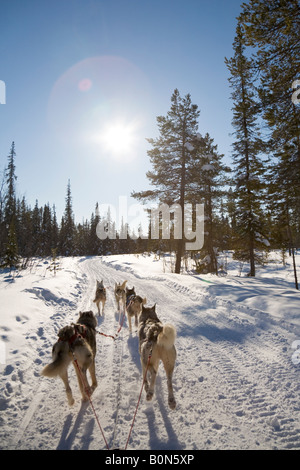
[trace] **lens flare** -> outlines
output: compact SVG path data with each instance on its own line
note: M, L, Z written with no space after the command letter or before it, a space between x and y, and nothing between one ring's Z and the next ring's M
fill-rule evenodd
M121 160L126 158L130 159L137 154L137 147L139 142L144 143L147 136L143 130L150 116L152 104L152 94L150 85L146 76L138 67L131 62L121 57L111 56L103 56L89 58L79 62L67 70L56 82L53 87L49 98L47 114L49 128L54 137L75 150L76 154L82 153L104 159L110 157Z
M78 88L80 91L85 92L90 90L92 86L92 82L89 78L85 78L81 80L80 80L78 84Z

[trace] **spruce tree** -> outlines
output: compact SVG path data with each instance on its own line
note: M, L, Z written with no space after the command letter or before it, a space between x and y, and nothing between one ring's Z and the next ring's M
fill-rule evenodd
M231 74L229 82L232 89L233 109L233 117L232 124L235 130L235 140L233 147L234 170L237 183L235 192L237 208L236 221L240 243L239 256L250 261L250 276L255 276L255 249L261 247L262 231L262 215L261 204L264 186L262 178L264 169L259 154L265 149L259 134L258 120L259 112L259 106L256 99L255 88L255 78L252 59L247 58L245 53L244 36L242 27L238 24L233 45L234 55L231 59L224 59Z
M20 257L18 253L18 249L16 231L15 225L14 218L13 218L9 226L8 234L7 237L6 246L2 267L9 268L10 270L14 268L18 268L20 260Z
M88 250L87 254L92 255L101 255L102 253L102 242L97 235L97 227L100 221L99 206L98 202L97 201L95 208L95 213L96 214L92 213L90 221L90 233L88 243Z
M222 163L223 155L218 153L217 146L208 133L203 137L198 132L195 136L191 135L186 147L191 154L191 162L187 178L187 201L192 203L194 200L204 203L205 229L204 245L201 251L201 258L206 261L198 264L198 269L207 272L218 274L217 251L220 241L217 235L220 234L220 228L216 228L217 213L220 209L220 202L225 195L225 186L228 179L227 173L231 172L229 168Z
M5 205L4 214L4 218L5 224L9 227L14 218L16 214L16 197L15 182L17 178L15 172L16 167L15 166L15 158L16 154L15 149L15 144L16 143L12 142L10 153L8 157L8 165L6 171L6 179L7 189Z
M52 242L52 249L56 249L56 253L58 249L59 226L58 228L58 226L56 213L56 209L55 205L53 205L52 210L52 224L51 228L52 236L51 235Z
M4 217L3 221L4 225L4 261L3 265L11 268L18 265L19 259L17 241L17 231L16 227L17 219L17 208L15 184L17 178L15 172L15 158L16 154L15 149L15 143L12 142L10 153L8 157L8 165L5 174L7 188L4 209Z
M28 207L25 198L23 196L20 206L18 218L18 231L17 233L18 237L17 241L20 255L25 258L24 263L28 262L29 259L32 255L33 250L32 231L32 211Z
M1 258L4 252L4 246L6 235L6 230L4 218L5 202L6 198L6 194L5 173L5 169L4 171L0 173L0 258Z
M37 199L34 208L32 212L32 256L41 256L42 252L41 247L41 234L42 216L42 212L38 205L38 201Z
M299 77L300 44L299 40L300 12L298 0L250 0L248 4L243 4L239 20L240 24L244 27L246 44L254 51L254 62L260 82L258 89L263 117L268 127L268 136L269 152L273 154L269 175L270 180L269 191L269 197L270 209L275 216L275 225L281 234L273 235L278 240L285 241L292 255L295 246L300 240L300 107L292 99L293 85ZM297 278L295 270L295 284L298 285Z
M73 213L72 206L72 202L70 181L69 179L67 189L66 204L64 214L62 218L61 227L59 235L59 251L62 256L75 256L75 238L76 230Z
M46 257L51 255L53 246L52 239L52 217L51 210L49 204L45 204L47 205L44 205L43 212L41 228L41 238L40 242L41 248L41 255Z

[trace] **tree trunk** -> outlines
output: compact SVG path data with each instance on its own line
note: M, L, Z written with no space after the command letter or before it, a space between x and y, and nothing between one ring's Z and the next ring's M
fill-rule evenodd
M292 233L289 220L289 212L287 208L287 226L290 243L290 251L292 256L293 262L293 266L295 283L295 287L298 291L299 289L297 276L297 272L295 259L294 246L293 240Z
M176 274L180 274L181 270L181 261L183 254L183 246L184 242L183 238L178 240L176 256L175 271Z

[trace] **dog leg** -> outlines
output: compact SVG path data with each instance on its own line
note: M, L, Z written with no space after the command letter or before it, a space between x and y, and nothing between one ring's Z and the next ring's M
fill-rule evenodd
M75 401L73 397L71 388L70 387L68 379L68 375L67 370L64 370L60 375L61 378L64 383L69 406L71 406L73 405Z
M176 407L176 402L174 396L172 381L172 373L170 373L167 375L168 393L168 402L170 409L175 409Z
M131 334L132 332L131 317L129 314L127 316L128 318L129 330Z
M98 384L97 383L96 375L95 370L95 364L94 359L91 365L90 364L89 370L92 382L92 384L90 388L92 394L96 388Z
M172 351L173 352L169 351L164 354L164 355L162 359L163 363L166 373L167 378L168 394L168 402L169 406L172 410L176 408L176 402L174 396L172 380L175 362L175 358L176 354Z
M144 380L144 388L146 393L148 392L149 388L149 386L147 378L147 373L145 377L146 370L146 366L141 358L142 372Z
M84 402L88 401L89 397L88 397L87 393L90 394L90 389L87 378L86 373L86 369L82 367L79 366L77 361L77 364L74 364L75 369L79 386L81 392L82 398Z
M156 380L157 375L157 371L154 367L154 366L150 364L148 368L148 369L150 373L150 385L148 390L146 394L146 400L148 401L152 400L154 393L154 388Z

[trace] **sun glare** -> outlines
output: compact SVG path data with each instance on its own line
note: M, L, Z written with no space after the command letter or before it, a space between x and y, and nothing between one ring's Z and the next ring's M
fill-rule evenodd
M99 135L99 140L102 145L105 152L114 158L119 160L123 159L129 160L134 158L135 148L137 138L135 126L129 123L118 122L114 122L106 125L101 131Z

